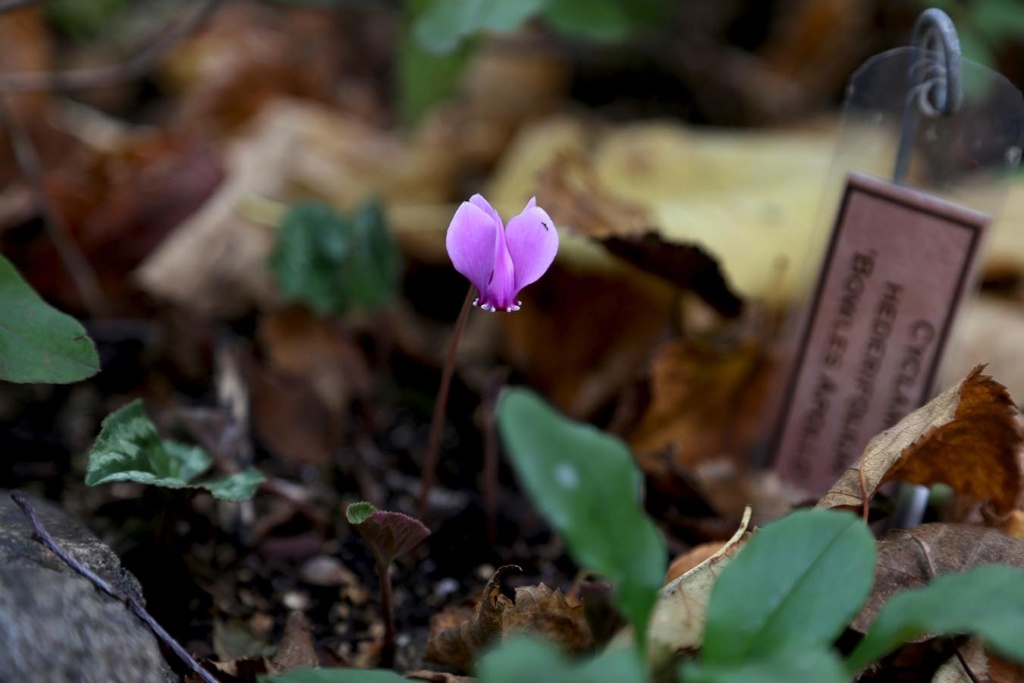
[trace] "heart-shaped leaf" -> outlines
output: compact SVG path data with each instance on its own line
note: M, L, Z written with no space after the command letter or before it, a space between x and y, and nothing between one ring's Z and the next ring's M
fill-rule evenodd
M346 215L323 203L305 202L294 205L283 220L275 247L268 262L284 300L302 302L321 315L341 315L353 310L371 310L387 304L396 295L401 273L401 259L385 224L384 215L378 202L366 202L354 215Z
M85 482L89 487L114 481L131 481L171 488L200 488L208 491L217 498L230 501L250 500L264 477L256 470L251 468L223 478L201 482L192 481L212 465L212 458L200 448L162 439L146 414L141 400L136 400L104 418L101 430L89 454Z
M90 377L99 371L99 359L95 348L82 326L74 319L50 306L24 281L11 263L0 255L0 379L20 383L71 383Z
M419 521L402 513L381 511L365 501L348 505L345 516L369 545L378 565L386 568L394 559L422 542L431 532Z

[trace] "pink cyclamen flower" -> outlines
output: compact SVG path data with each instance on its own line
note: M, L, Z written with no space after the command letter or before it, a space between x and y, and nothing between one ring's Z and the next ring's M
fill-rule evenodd
M536 206L535 198L531 199L521 213L509 220L507 227L503 226L500 216L480 194L476 194L467 202L463 202L453 217L446 234L446 247L455 269L466 277L477 289L479 296L474 303L484 310L503 310L511 312L519 309L521 303L515 299L524 287L538 280L550 266L557 252L559 240L554 224L544 210Z

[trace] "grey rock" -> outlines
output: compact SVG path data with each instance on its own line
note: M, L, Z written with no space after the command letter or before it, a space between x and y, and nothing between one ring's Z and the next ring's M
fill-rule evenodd
M171 683L179 680L168 667L150 630L125 604L103 593L33 538L29 520L4 490L0 492L0 683L34 681L53 683ZM61 547L123 594L143 600L139 581L122 567L115 553L56 506L36 498L30 500L45 527Z

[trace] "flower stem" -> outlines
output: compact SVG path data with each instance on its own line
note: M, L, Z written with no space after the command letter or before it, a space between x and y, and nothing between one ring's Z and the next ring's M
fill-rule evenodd
M483 417L485 437L484 446L484 495L486 519L487 540L491 546L496 546L498 533L497 519L499 474L498 449L498 439L496 421L496 408L499 395L508 380L508 371L502 368L494 371L490 377L483 403Z
M424 463L421 479L421 488L418 509L418 519L425 522L429 493L432 487L440 453L440 445L449 391L454 370L458 344L466 325L474 297L475 289L470 287L458 317L450 340L442 370L442 377L435 403L428 445L428 450Z
M380 665L385 668L393 668L396 651L396 633L392 603L392 594L389 570L390 565L377 564L380 591L382 616L385 628L384 638L380 658Z

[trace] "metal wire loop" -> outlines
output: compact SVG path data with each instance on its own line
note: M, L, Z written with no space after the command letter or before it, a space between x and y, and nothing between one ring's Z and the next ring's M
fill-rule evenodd
M945 12L936 8L930 8L921 14L914 26L913 43L923 50L922 58L911 68L911 80L917 93L917 102L920 113L927 116L952 115L958 111L963 98L961 78L961 52L958 36L953 22Z
M952 116L958 112L963 100L960 43L954 24L946 13L936 8L930 8L921 13L915 24L913 34L913 44L920 49L919 56L911 66L909 74L909 92L903 117L893 176L896 183L905 182L918 127L918 117Z

